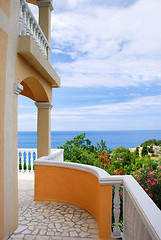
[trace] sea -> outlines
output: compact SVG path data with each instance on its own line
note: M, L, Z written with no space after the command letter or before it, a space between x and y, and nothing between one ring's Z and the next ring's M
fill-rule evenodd
M124 130L116 131L118 130L114 131L52 131L51 134L51 148L57 148L58 146L62 146L67 140L71 140L77 135L81 133L86 133L85 138L89 138L90 142L91 140L92 145L96 146L101 140L102 138L106 143L106 145L108 149L110 148L111 150L117 147L122 146L126 148L134 148L147 140L152 139L161 140L161 130ZM18 134L18 148L37 148L37 132L35 131L19 131Z

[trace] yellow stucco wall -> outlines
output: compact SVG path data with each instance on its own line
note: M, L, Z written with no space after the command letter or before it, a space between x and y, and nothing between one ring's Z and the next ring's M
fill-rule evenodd
M0 239L8 239L11 234L15 231L18 226L18 177L17 154L17 113L18 95L14 93L15 82L26 84L27 88L26 92L29 96L36 101L52 101L52 87L38 72L17 53L19 41L19 23L20 1L16 0L0 0L0 72Z
M6 33L0 28L0 43L1 49L0 68L0 238L1 240L4 232L4 120L5 102L5 96L6 76L6 66L7 50L8 38L8 34Z
M23 80L27 85L28 87L25 91L25 87L24 85L24 90L21 94L25 95L29 97L35 101L42 102L40 101L52 102L52 88L50 84L46 81L44 79L28 62L26 62L24 58L18 54L17 53L16 62L16 68L15 81L19 83L22 83ZM29 91L32 92L32 96L31 93L29 95Z
M51 154L51 130L50 132L51 126L51 116L50 111L52 111L48 108L39 108L38 111L38 122L37 141L37 158L41 157L45 155L46 156Z
M66 202L78 205L85 209L89 212L96 218L99 228L99 237L102 239L111 239L111 217L112 195L112 185L100 185L97 177L90 173L82 171L69 168L60 167L54 166L41 166L35 165L35 196L34 200L39 201L59 201Z
M9 18L10 12L10 0L0 0L0 7Z

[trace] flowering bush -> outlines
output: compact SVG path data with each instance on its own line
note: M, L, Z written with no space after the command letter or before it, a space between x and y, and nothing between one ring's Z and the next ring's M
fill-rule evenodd
M157 166L156 170L152 170L152 172L150 167L142 168L138 172L138 173L135 177L138 182L152 199L159 208L161 209L161 166Z

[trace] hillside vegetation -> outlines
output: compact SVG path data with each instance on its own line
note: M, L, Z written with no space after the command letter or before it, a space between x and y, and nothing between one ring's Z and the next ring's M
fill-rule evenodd
M91 165L99 167L103 169L112 175L123 175L130 174L134 176L134 177L153 200L161 210L161 147L161 140L156 141L155 139L151 139L141 144L140 146L136 147L134 151L130 151L130 149L121 146L116 148L112 150L108 149L105 141L101 140L96 146L93 146L88 138L85 138L85 133L81 133L73 138L74 139L67 141L63 146L57 147L64 149L64 160L67 161L85 164Z

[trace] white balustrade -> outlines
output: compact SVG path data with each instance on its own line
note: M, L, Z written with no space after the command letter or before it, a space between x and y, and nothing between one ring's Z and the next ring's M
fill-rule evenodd
M37 149L23 149L19 148L18 151L18 159L19 171L22 172L33 172L34 170L34 160L36 159L37 155Z
M130 176L111 176L110 179L103 181L107 184L112 184L115 190L113 202L114 225L112 233L112 238L121 238L125 240L161 240L161 211L137 182L133 177L129 175ZM122 234L119 227L120 209L120 201L119 186L123 186L123 232Z
M114 224L112 234L112 238L121 238L125 240L161 240L161 211L137 182L132 176L111 176L101 169L92 166L80 164L73 163L63 162L63 149L51 149L51 155L42 157L38 159L35 164L39 163L39 165L49 165L59 166L63 165L77 169L86 171L87 168L90 173L95 172L96 176L99 176L99 180L100 184L106 185L113 185L115 190L113 202ZM35 160L37 155L37 149L18 149L18 156L19 163L21 157L21 161L22 169L19 171L23 172L34 171L34 152L35 154ZM119 191L121 186L123 186L123 232L122 234L119 227L120 209L120 195ZM24 161L27 165L25 170L24 168ZM29 165L31 166L31 170L29 170Z
M123 200L123 234L122 238L125 240L160 240L161 238L161 229L159 225L160 225L161 221L161 212L160 210L142 188L132 176L122 176L122 184L124 189ZM118 224L116 221L115 225L117 226ZM118 193L116 192L116 193L118 197Z
M19 36L25 36L29 35L33 37L33 39L37 45L40 49L43 55L47 58L47 51L48 47L50 50L50 46L42 30L36 20L32 12L29 7L27 2L24 0L20 0L20 14L19 23L20 27L19 28Z
M19 148L18 151L18 166L19 166L18 170L21 172L33 172L34 170L34 161L37 157L37 149L23 149ZM47 159L51 160L61 162L64 160L63 151L65 150L61 149L51 149L51 155L47 157L49 158ZM21 170L20 168L21 165ZM44 158L43 156L42 158Z
M114 236L118 236L117 237L121 236L121 232L119 226L120 210L120 203L119 188L120 184L119 183L115 183L117 184L114 184L115 190L114 201L114 205L113 210L114 208L113 212L114 212L115 225L113 229L113 232Z

